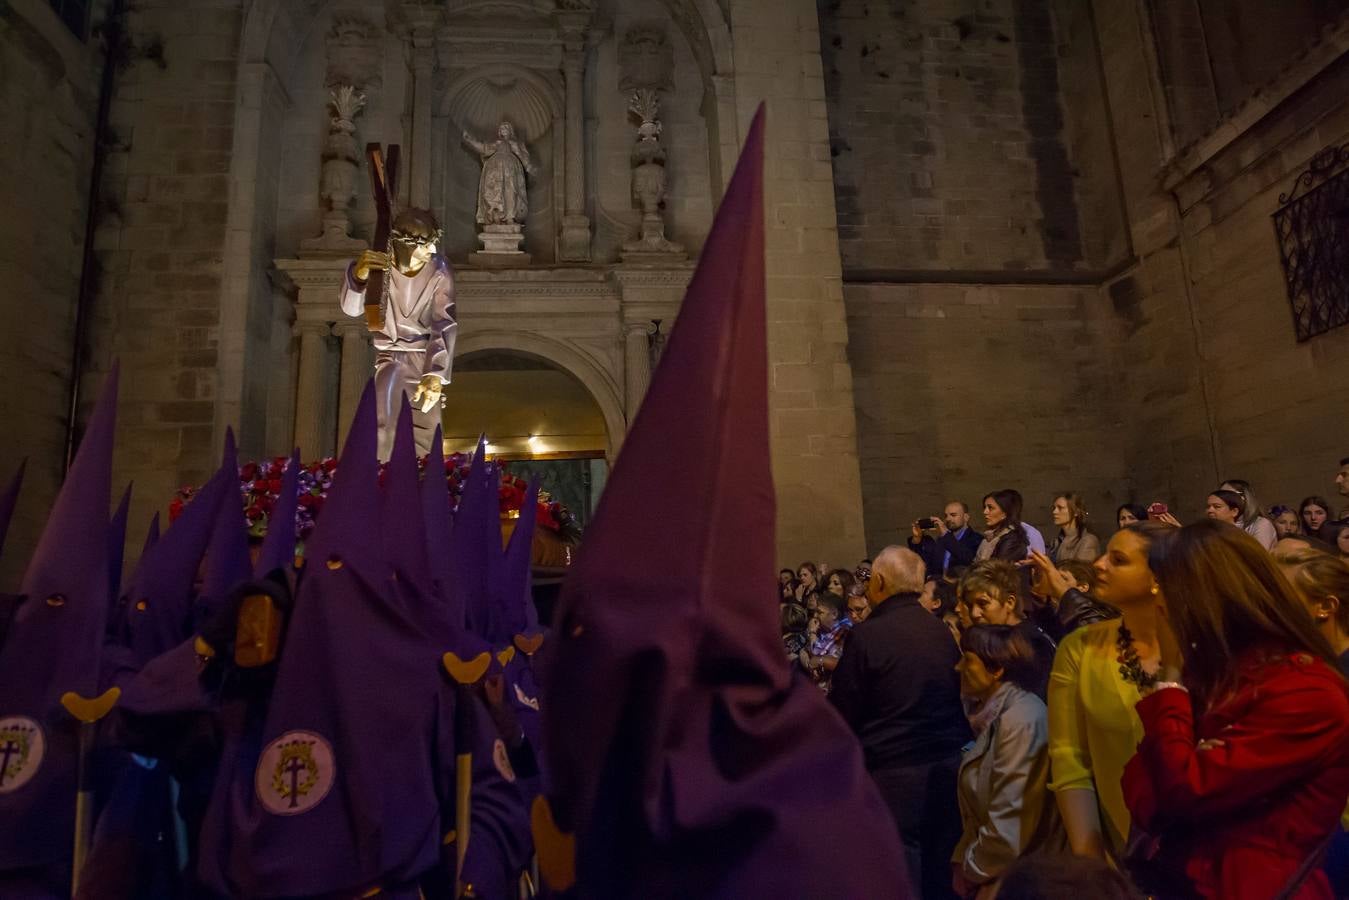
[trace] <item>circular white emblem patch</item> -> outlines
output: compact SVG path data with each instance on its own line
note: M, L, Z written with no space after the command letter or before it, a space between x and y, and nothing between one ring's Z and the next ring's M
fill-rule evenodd
M513 783L517 780L509 759L506 747L501 739L496 739L493 746L493 761L498 771L507 782Z
M330 744L318 734L306 731L291 731L282 735L267 746L260 758L255 776L255 791L265 810L276 815L296 815L304 813L318 805L331 789L335 776L335 762Z
M36 720L20 716L0 717L0 795L17 791L33 779L39 771L45 755L45 735Z

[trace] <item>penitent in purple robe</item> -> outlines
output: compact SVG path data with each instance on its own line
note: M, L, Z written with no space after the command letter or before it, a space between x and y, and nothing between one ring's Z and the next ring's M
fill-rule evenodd
M201 877L218 894L239 898L361 896L378 888L393 897L415 896L418 883L442 870L453 794L458 695L447 683L441 665L442 647L425 633L425 622L405 601L416 585L400 583L381 539L380 492L375 454L374 395L368 387L355 417L322 518L306 548L306 560L263 720L257 728L227 729L228 735L201 839ZM474 784L472 832L465 879L483 885L504 884L525 860L520 817L492 811L495 749L480 706L469 695L461 714L478 721L469 731L487 741L475 754L483 782Z
M23 578L21 592L24 596L0 653L0 824L0 896L24 896L9 879L25 869L68 867L72 849L78 752L78 726L59 698L68 690L90 699L98 693L100 657L109 606L109 509L111 498L111 466L118 379L115 367L103 388L78 451Z
M763 199L763 111L756 117L648 394L628 436L573 570L563 587L552 636L544 646L543 713L553 813L560 826L575 833L576 895L588 898L901 898L909 892L896 828L865 769L858 741L816 687L792 672L782 652L775 590L775 496L770 472ZM801 803L802 785L809 785L810 803Z
M436 375L444 385L450 382L457 331L454 278L451 266L443 256L436 253L416 275L406 276L393 267L386 271L384 281L388 294L383 331L374 336L376 408L379 430L378 456L382 460L389 460L403 393L411 397L423 376ZM342 312L351 317L363 317L366 285L353 277L353 266L348 266L340 294ZM418 456L429 453L431 440L441 415L437 408L423 414L418 408L413 414Z

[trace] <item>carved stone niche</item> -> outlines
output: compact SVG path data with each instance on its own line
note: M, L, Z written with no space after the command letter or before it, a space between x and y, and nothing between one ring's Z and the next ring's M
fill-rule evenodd
M381 39L379 30L363 19L352 17L337 17L326 39L328 65L325 85L331 88L341 85L349 85L359 89L380 85L382 80L381 73Z
M619 46L620 90L629 93L640 90L667 91L673 89L674 57L673 48L663 27L658 24L636 24L629 30L623 43Z

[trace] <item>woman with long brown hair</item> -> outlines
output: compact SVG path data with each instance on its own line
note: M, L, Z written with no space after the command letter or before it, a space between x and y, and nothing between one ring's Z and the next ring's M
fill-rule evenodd
M1152 545L1149 564L1159 583L1157 630L1161 668L1135 707L1145 734L1122 779L1124 796L1136 823L1161 842L1157 862L1163 870L1184 876L1198 896L1230 898L1331 898L1330 885L1317 866L1349 795L1349 688L1339 673L1333 652L1272 558L1251 535L1219 521L1192 524Z

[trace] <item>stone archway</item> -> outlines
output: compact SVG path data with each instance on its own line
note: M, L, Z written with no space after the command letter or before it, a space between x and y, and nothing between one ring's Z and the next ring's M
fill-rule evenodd
M586 389L599 408L604 418L608 441L607 455L611 461L616 455L626 430L626 421L617 379L593 360L580 348L542 334L492 329L462 333L456 346L456 355L461 357L488 351L506 351L540 359L571 375Z

